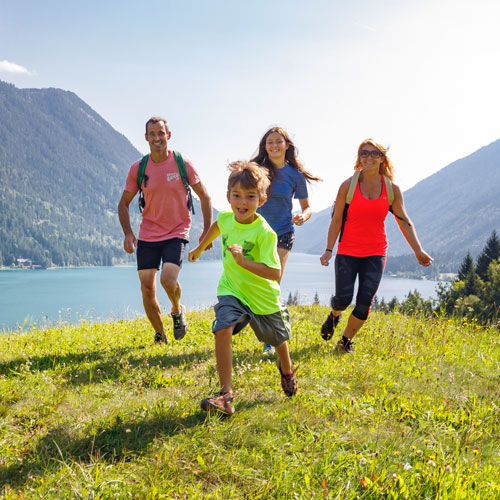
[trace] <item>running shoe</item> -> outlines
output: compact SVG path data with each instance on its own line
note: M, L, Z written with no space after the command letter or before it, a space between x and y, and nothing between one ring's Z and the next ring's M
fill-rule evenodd
M186 313L186 309L184 305L180 305L180 313L171 313L173 320L173 332L175 340L180 340L186 335L187 331Z
M338 341L337 345L337 349L339 352L348 353L353 353L354 351L354 347L353 342L349 339L344 336Z
M168 339L161 334L162 333L156 332L154 338L154 343L158 344L164 342L165 344L168 343L167 340Z
M340 321L342 315L334 316L332 311L330 312L327 318L323 324L321 328L321 337L327 341L331 339L333 335L334 330Z
M220 392L211 397L203 399L201 403L201 408L206 411L215 411L229 416L234 414L235 410L233 406L233 397L221 391Z
M275 350L275 348L271 345L267 343L264 343L263 352L264 355L269 356L274 354Z
M281 385L284 392L286 396L291 397L296 394L298 385L295 368L294 370L292 366L292 372L289 374L283 374L280 362L278 357L276 364L278 369L281 376Z

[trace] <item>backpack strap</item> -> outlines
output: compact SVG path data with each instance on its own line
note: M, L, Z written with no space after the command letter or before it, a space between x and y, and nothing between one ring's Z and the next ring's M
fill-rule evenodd
M392 214L392 206L394 199L394 193L392 183L390 179L385 175L383 175L383 179L385 184L388 201L389 206L389 210Z
M141 189L142 191L142 184L145 174L146 167L149 157L149 153L142 158L139 165L137 179L137 183L140 191Z
M188 179L187 175L187 171L184 160L182 156L179 152L173 151L174 157L176 161L182 181L186 189L188 197L188 208L194 215L195 213L191 190Z
M346 198L342 219L342 223L338 242L340 243L343 234L347 216L348 209L351 202L353 198L356 187L359 179L360 171L355 171L351 179Z
M145 206L145 201L142 186L143 181L146 176L145 173L147 163L149 158L149 154L146 154L141 160L139 164L137 178L137 182L139 190L138 203L140 214L142 212Z
M355 171L351 179L351 180L346 198L346 204L349 205L353 198L354 194L359 178L360 174L360 172L358 169L357 171Z

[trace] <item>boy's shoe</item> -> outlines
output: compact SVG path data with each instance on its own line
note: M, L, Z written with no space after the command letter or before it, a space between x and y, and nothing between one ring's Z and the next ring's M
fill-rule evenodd
M180 313L171 313L173 320L173 332L175 340L180 340L186 335L187 331L186 313L186 309L184 305L180 305Z
M233 406L233 397L221 391L213 396L208 398L203 399L201 403L201 408L206 411L216 411L221 413L225 415L230 415L234 414L235 410Z
M263 352L263 354L269 356L274 354L275 350L275 348L271 345L267 343L264 343Z
M280 362L278 357L276 364L281 376L281 385L284 392L286 396L291 397L296 394L298 385L295 369L292 366L292 373L284 375L282 371Z
M168 339L161 334L162 333L156 332L154 338L154 343L158 344L163 342L166 344L168 343L167 340Z
M353 353L354 349L353 342L349 339L344 336L338 341L337 345L337 349L339 352L348 353Z
M323 339L327 341L331 339L333 335L334 330L340 321L342 314L337 315L339 316L334 316L331 311L327 318L323 324L321 328L321 335Z

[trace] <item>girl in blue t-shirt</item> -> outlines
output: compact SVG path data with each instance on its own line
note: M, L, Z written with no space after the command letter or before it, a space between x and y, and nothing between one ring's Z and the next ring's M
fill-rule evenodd
M257 154L252 160L268 170L271 182L266 203L257 210L264 217L278 236L278 253L281 265L281 271L280 282L283 275L286 264L295 239L294 224L300 226L310 218L312 214L308 199L307 182L320 181L319 177L314 176L306 170L298 159L295 145L286 131L280 127L273 127L266 132L260 141ZM298 199L301 207L301 213L292 215L293 203L293 198ZM268 354L272 353L272 347L266 344L263 351Z

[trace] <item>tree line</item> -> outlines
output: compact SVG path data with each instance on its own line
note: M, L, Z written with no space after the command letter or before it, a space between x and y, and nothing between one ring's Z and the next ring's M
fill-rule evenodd
M439 283L437 291L437 300L425 300L417 290L409 293L401 303L395 298L388 302L375 300L373 307L379 310L392 311L396 309L405 314L423 313L427 315L453 316L474 321L484 325L490 324L500 327L500 242L497 233L493 231L475 261L469 251L459 266L456 278L448 283Z

